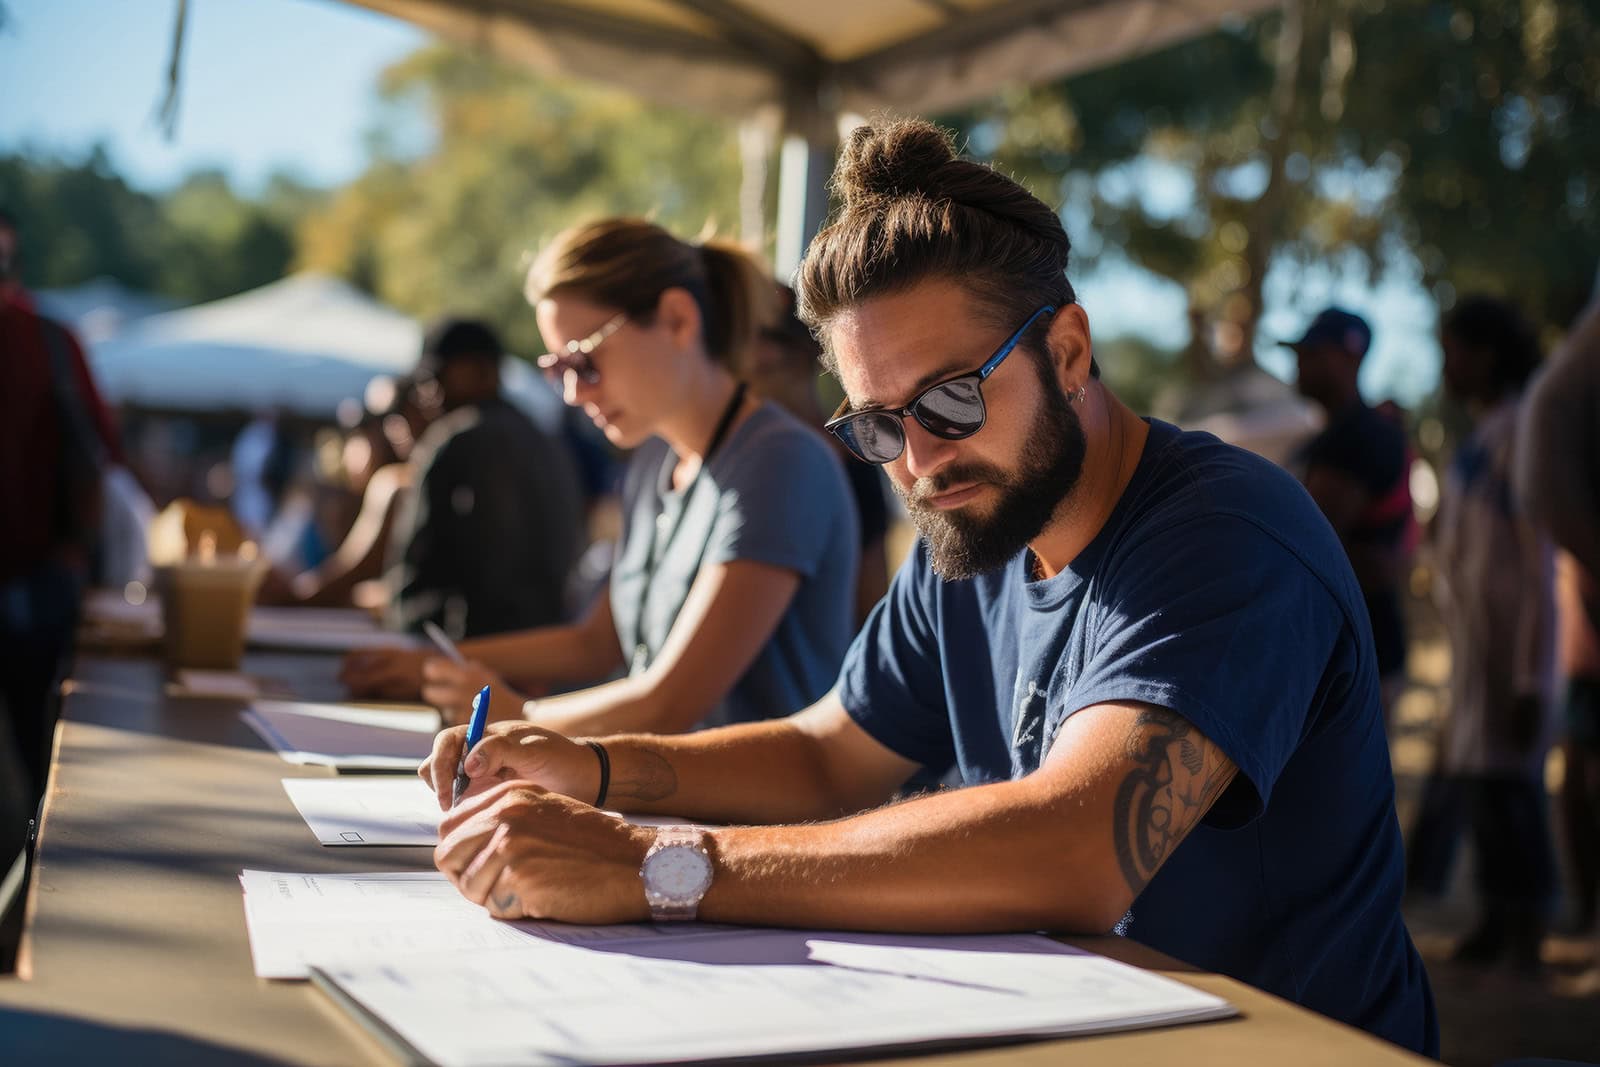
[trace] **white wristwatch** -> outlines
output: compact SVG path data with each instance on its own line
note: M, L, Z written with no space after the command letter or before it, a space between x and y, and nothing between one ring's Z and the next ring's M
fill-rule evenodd
M713 869L704 831L690 826L661 827L641 866L640 876L652 921L687 921L695 919L700 902L712 883Z

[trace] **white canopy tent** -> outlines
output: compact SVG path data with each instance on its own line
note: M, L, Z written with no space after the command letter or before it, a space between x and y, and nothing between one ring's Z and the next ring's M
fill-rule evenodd
M308 271L226 299L145 318L120 334L90 347L90 359L104 395L113 403L165 410L280 410L309 417L331 419L341 399L361 396L374 375L406 375L414 366L422 341L418 322L379 303L342 280ZM547 430L560 421L560 401L537 373L521 361L508 358L502 369L508 393Z
M108 339L136 322L153 315L171 310L177 306L177 301L128 288L113 278L99 277L78 286L37 291L34 295L39 309L42 313L68 324L85 343L95 343Z
M920 114L960 106L1006 87L1052 80L1206 32L1228 19L1252 16L1277 5L1278 0L709 0L345 0L413 22L447 39L484 48L544 71L606 81L650 98L764 123L785 135L780 188L777 270L789 274L827 211L826 188L843 117L883 110Z

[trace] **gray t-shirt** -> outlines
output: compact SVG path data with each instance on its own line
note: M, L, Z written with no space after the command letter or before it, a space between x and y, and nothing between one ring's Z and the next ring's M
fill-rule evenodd
M782 716L816 701L832 687L853 633L854 588L859 560L858 521L839 459L819 434L768 401L735 428L691 487L672 492L669 479L676 458L665 442L655 437L638 449L630 463L622 487L624 530L609 585L613 620L632 675L645 671L663 646L701 567L749 559L799 573L800 585L772 636L723 702L696 725L702 727Z

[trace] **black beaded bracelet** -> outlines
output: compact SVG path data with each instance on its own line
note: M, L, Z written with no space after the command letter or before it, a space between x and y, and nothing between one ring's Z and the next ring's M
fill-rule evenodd
M597 797L593 805L598 808L603 807L609 790L610 766L609 755L603 745L597 741L589 740L584 743L594 751L599 761L600 777Z

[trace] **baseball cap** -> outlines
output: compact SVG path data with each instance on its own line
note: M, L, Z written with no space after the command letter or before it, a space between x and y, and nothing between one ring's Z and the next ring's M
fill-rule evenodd
M1302 337L1297 340L1279 341L1280 345L1294 349L1316 344L1330 344L1359 359L1367 353L1372 339L1372 331L1365 319L1343 308L1329 307L1318 313L1307 327Z

